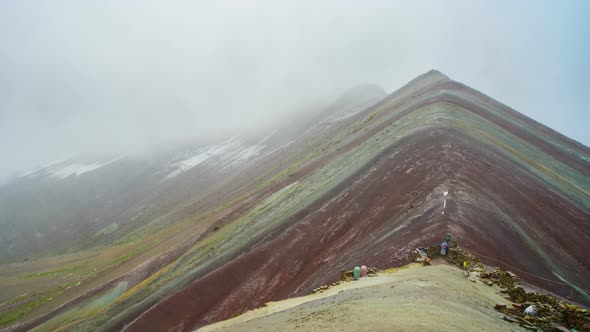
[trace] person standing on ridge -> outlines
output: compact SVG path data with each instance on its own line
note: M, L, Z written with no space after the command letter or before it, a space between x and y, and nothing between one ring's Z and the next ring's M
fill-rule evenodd
M446 256L447 248L448 248L448 244L445 240L445 242L442 242L441 247L441 252L440 250L441 255Z

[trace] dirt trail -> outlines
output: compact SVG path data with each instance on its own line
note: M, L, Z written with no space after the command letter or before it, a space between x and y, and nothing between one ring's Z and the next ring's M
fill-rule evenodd
M445 264L423 267L413 263L405 268L384 271L375 277L344 283L330 288L324 292L277 302L270 302L264 307L249 311L237 317L203 327L197 331L262 331L269 330L292 331L336 331L407 331L428 330L483 331L523 331L523 329L502 319L502 314L493 309L496 303L511 304L499 294L499 289L495 286L488 286L478 281L474 283L468 280L460 269Z

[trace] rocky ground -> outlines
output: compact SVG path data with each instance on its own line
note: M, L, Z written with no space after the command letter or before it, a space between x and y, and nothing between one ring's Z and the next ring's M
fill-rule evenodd
M590 331L590 311L568 302L561 298L539 291L530 291L529 287L523 284L520 278L515 274L509 271L505 271L497 267L492 268L481 263L478 258L462 248L455 246L450 249L447 255L443 257L448 263L462 267L464 274L470 281L475 282L479 281L489 286L498 286L503 296L513 302L511 306L499 303L494 306L496 310L505 314L503 319L509 322L514 323L528 330L535 331L539 330L546 331ZM430 256L436 257L440 256L438 248L427 248Z

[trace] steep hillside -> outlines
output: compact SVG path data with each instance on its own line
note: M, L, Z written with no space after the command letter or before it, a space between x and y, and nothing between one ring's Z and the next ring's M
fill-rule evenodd
M66 330L114 330L143 331L156 328L162 330L188 330L228 318L268 302L309 293L315 287L338 280L340 270L362 263L383 268L405 264L415 246L438 244L446 233L475 253L531 273L522 277L531 283L562 295L570 295L570 287L540 279L561 281L583 289L590 277L590 258L583 253L590 248L590 150L478 92L452 80L437 71L429 71L372 106L340 113L338 104L323 117L312 121L301 135L286 138L278 133L282 144L252 160L249 165L220 175L201 185L208 190L189 194L194 198L167 208L141 227L127 231L133 238L118 245L140 246L136 254L87 278L83 284L69 288L29 312L28 321L14 328L25 329L38 325L39 330L53 330L57 321ZM589 295L578 289L573 293L575 302L590 303ZM195 173L194 181L211 173ZM11 265L12 270L25 269L20 265ZM14 273L3 277L10 281Z

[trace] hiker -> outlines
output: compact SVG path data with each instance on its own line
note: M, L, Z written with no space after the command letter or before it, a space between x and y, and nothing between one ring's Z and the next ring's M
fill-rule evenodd
M424 266L429 265L430 265L430 259L425 251L423 247L418 247L417 250L420 256L420 260L422 261Z
M361 267L361 271L360 269L361 276L362 278L367 277L368 268L364 265L362 266Z
M441 247L441 252L440 250L441 255L445 256L447 251L448 245L449 244L445 241L446 242L442 242Z
M356 266L353 271L353 278L354 280L358 280L359 279L361 274L361 270L360 267Z
M419 247L417 248L419 255L420 253L421 258L423 258L427 256L426 252L425 252L423 247Z

